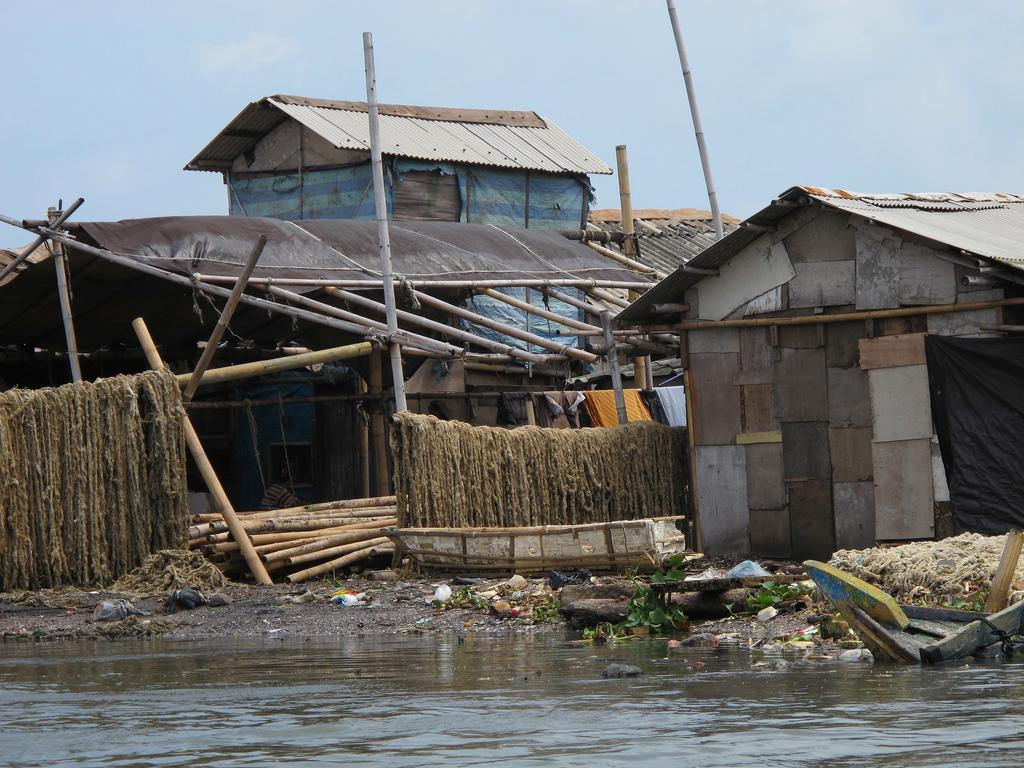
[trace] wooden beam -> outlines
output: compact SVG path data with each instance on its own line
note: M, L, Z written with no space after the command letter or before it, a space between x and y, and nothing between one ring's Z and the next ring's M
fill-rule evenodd
M372 342L359 342L354 344L301 354L289 355L284 357L209 369L203 375L197 386L237 380L305 367L317 364L368 355L374 350ZM195 373L178 374L177 379L181 386L188 386L193 380Z
M619 425L628 423L628 416L625 403L621 372L618 357L618 353L611 327L611 312L607 310L600 315L604 332L604 339L606 347L606 353L610 368L618 421Z
M1009 593L1024 544L1024 533L1018 530L1013 530L1008 533L997 569L985 607L985 612L991 614L1001 611L1007 606Z

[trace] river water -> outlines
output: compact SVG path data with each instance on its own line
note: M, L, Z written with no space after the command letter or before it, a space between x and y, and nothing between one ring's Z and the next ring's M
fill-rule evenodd
M572 644L558 637L536 635L497 639L422 636L391 639L344 638L329 642L267 641L187 643L151 641L0 646L0 764L15 766L479 766L810 766L1019 766L1024 746L1024 664L965 664L935 669L834 662L802 662L799 656L768 656L737 650L667 652L664 642L644 641L613 647ZM612 661L641 665L644 677L605 681L600 672Z

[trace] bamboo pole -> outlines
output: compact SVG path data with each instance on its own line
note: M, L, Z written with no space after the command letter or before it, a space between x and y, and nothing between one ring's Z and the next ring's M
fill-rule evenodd
M359 550L311 568L288 575L288 580L292 583L298 583L323 574L332 572L343 567L377 555L390 553L394 551L394 545L379 545Z
M285 561L288 566L300 565L309 562L317 562L325 559L332 558L369 547L386 544L390 541L387 536L379 536L362 541L350 543L290 557Z
M419 291L415 291L416 297L422 304L463 318L475 323L542 348L562 354L584 362L592 363L597 361L598 357L591 353L569 346L560 345L546 338L502 324L484 316L449 303Z
M333 528L314 531L277 533L255 534L250 537L256 547L280 543L289 542L292 546L296 546L300 543L308 543L337 533L339 529ZM238 542L232 541L210 542L210 547L214 552L221 553L235 552L239 550Z
M68 283L68 267L63 244L59 243L51 243L52 255L56 273L56 279L63 326L65 333L66 344L72 379L76 384L82 380L79 356L72 315L71 299Z
M321 363L370 355L374 348L371 342L366 341L349 345L282 357L210 369L204 372L198 386L237 380L305 367ZM177 375L179 385L187 386L193 381L194 373L186 373Z
M500 288L524 287L534 288L557 287L630 289L647 290L653 285L650 281L628 280L611 280L580 278L546 278L498 279L430 279L410 280L412 286L418 289L439 289L480 290L484 288ZM354 290L382 290L381 279L364 279L300 278L284 276L271 278L252 277L248 284L255 286L283 285L315 287L319 288L332 287ZM205 284L216 284L233 283L235 279L229 276L194 273L195 278ZM693 268L685 270L700 274L718 275L717 270L700 270Z
M265 234L260 234L230 294L192 374L182 393L183 402L187 405L192 398L212 360L218 346L239 302L241 296L267 242Z
M708 328L813 325L821 323L846 322L930 314L946 314L972 311L1007 306L1017 306L1024 305L1024 297L988 301L941 305L930 305L830 314L790 317L774 317L739 319L712 321L690 321L671 326L672 330L692 331Z
M623 299L600 288L587 289L587 293L592 296L600 299L608 304L622 308L627 308L630 303L627 299Z
M602 312L601 318L605 333L605 341L607 358L610 366L618 420L618 424L627 424L628 420L617 350L611 328L611 315L609 310Z
M46 235L39 234L24 251L9 264L0 271L0 281L28 259L32 253L48 239ZM52 229L58 229L84 202L84 198L79 197L51 222L47 221L47 226ZM26 229L32 229L17 221L3 217L6 223Z
M319 552L337 546L360 542L379 537L385 526L377 529L372 529L336 534L324 537L320 537L314 542L299 544L269 554L264 558L269 562L287 560L291 558Z
M621 144L616 146L617 171L620 201L620 218L624 236L622 247L626 258L636 259L636 245L629 173L627 149L626 145ZM634 385L638 388L643 388L647 385L648 375L648 370L651 365L651 356L638 355L633 358L634 376ZM636 300L642 295L632 289L629 293L630 303Z
M384 409L386 405L379 399L383 391L383 354L379 352L369 358L369 379L370 393L377 396L376 405L371 414L370 429L370 435L373 445L374 461L375 492L379 495L385 495L390 491L389 482L386 424Z
M371 471L369 429L369 419L363 408L359 407L355 412L358 430L358 452L360 463L360 486L363 497L368 497L371 493ZM365 377L359 374L358 379L359 392L363 394L368 393L368 385Z
M598 253L630 269L644 274L648 274L658 280L662 280L668 275L648 265L644 264L606 247L598 244L592 241L585 241L587 246ZM645 287L649 288L653 284L649 284Z
M997 613L1007 607L1009 591L1011 587L1024 543L1024 533L1018 530L1013 530L1008 533L987 601L985 605L985 612L989 614Z
M391 526L398 517L393 516L373 521L363 521L355 522L348 520L326 522L321 526L311 526L290 530L287 526L283 529L275 528L259 531L247 531L255 543L270 543L287 540L286 536L291 535L295 538L321 538L325 536L354 531L365 530L374 526L383 527ZM210 534L207 538L208 542L212 544L229 543L231 536L230 531L223 531Z
M571 328L587 331L600 331L599 327L567 317L533 305L495 289L488 288L480 292L501 302L525 312Z
M549 297L576 307L593 317L600 318L600 314L603 308L590 302L574 297L551 288L541 288L542 292L549 296Z
M263 565L222 486L194 428L187 414L183 414L182 418L187 446L219 510L238 544L251 573L258 583L266 585L272 584L272 580ZM148 363L155 371L166 368L142 317L135 319L132 324L146 357Z

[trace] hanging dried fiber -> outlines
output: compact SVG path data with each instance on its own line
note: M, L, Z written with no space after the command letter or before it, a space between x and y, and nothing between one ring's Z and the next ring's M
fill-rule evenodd
M187 509L185 449L180 392L174 376L162 371L36 390L16 390L0 393L0 544L0 590L34 589L64 585L106 584L140 564L147 554L165 548L183 548L187 541Z
M482 427L410 413L396 414L392 437L398 517L402 527L508 527L602 522L682 514L688 478L685 431L653 423L638 423L608 428L567 429Z

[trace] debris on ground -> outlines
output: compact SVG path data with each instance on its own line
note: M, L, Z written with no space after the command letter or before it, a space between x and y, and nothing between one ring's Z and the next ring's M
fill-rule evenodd
M164 604L164 610L169 613L173 613L179 610L192 610L207 603L206 597L199 591L186 586L185 588L175 590L169 595Z
M95 608L93 614L94 621L120 621L132 616L145 616L147 614L137 608L127 600L123 599L117 599L113 600L104 600L98 603Z
M569 585L576 585L587 584L591 582L592 576L591 571L586 569L582 569L572 574L566 574L555 570L550 573L548 582L550 589L559 589L564 586Z
M225 587L229 582L220 570L199 551L181 550L162 550L146 557L140 566L118 579L110 590L115 592L142 595L152 595L161 594L186 587L203 590L212 591Z
M602 673L602 677L609 679L632 677L640 676L644 673L641 668L634 666L616 663L612 663L607 666Z

